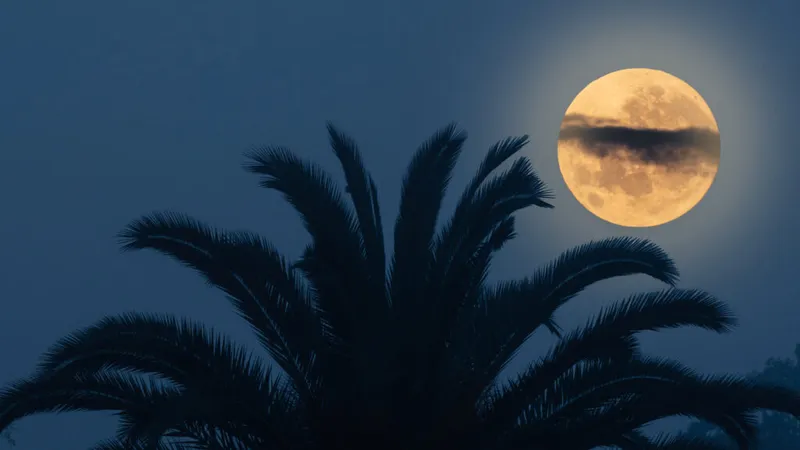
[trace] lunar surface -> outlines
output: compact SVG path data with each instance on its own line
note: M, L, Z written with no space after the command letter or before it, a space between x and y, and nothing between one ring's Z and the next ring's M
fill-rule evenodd
M558 142L558 160L561 173L569 189L580 203L591 212L602 219L618 225L630 227L651 227L669 222L683 215L699 203L714 181L719 165L721 148L719 130L711 110L699 93L681 79L662 71L649 69L625 69L608 74L592 82L578 94L567 110L561 126Z

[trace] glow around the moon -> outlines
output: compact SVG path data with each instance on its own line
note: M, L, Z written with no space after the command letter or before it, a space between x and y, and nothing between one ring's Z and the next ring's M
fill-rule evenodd
M592 82L578 94L567 110L561 126L558 145L558 163L567 186L581 204L598 217L614 224L632 227L644 227L661 225L680 217L698 204L713 183L720 162L720 139L717 124L710 109L699 93L681 79L662 71L647 69L625 69L608 74Z

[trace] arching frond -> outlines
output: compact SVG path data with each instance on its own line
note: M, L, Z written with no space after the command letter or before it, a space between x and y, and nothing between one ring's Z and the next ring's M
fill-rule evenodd
M463 192L452 217L443 227L435 242L436 274L443 277L455 258L458 251L467 245L462 245L470 236L470 229L474 226L473 221L487 215L493 207L514 198L523 197L537 197L541 200L553 196L535 175L527 162L524 158L503 175L498 177L486 187L483 183L500 165L519 151L529 141L527 136L509 138L495 144L489 151L469 185ZM484 233L472 233L472 249L475 245L475 235L479 235L478 242L488 235Z
M276 396L268 403L257 405L239 393L211 390L184 390L181 395L161 404L159 409L143 413L139 411L124 411L120 413L119 438L127 442L154 443L162 442L164 437L182 438L183 442L192 442L216 448L216 444L228 443L218 448L235 448L235 442L246 448L268 448L279 450L301 448L305 439L301 425L302 414L298 414L298 410L291 408L285 400Z
M366 263L368 279L364 280L363 295L370 298L369 303L360 305L362 318L358 324L363 330L363 334L372 337L349 343L347 352L359 360L353 362L354 370L365 373L358 389L366 397L374 396L387 387L383 384L387 376L383 371L389 369L387 364L378 362L387 358L386 352L382 345L366 345L373 340L383 341L380 337L383 333L392 333L387 326L390 304L387 282L386 256L382 220L378 200L377 188L373 179L364 166L361 155L354 140L328 122L327 126L330 144L343 170L347 187L346 191L351 197L357 220L362 249ZM307 256L304 265L316 265L320 263ZM334 389L342 390L342 383L336 383L339 387ZM338 378L352 378L347 375Z
M270 371L246 349L235 345L228 339L215 332L189 320L153 314L130 313L105 318L93 325L62 338L43 355L40 365L40 373L92 373L110 367L117 369L154 374L184 388L209 389L250 400L256 405L266 405L273 401L276 388Z
M335 128L332 124L328 122L327 127L331 146L342 167L347 185L347 190L352 200L358 221L360 234L370 276L372 291L370 295L374 296L378 306L388 307L388 299L380 303L381 298L386 296L386 262L385 247L381 216L377 196L377 189L373 179L364 166L362 158L354 140Z
M491 404L488 421L502 428L511 426L521 413L546 392L553 388L553 383L582 361L615 361L624 362L635 356L638 344L632 335L644 331L653 331L680 326L698 326L718 331L727 331L734 320L726 306L708 294L697 290L672 289L665 291L639 295L605 309L584 327L570 333L557 343L546 357L535 363L504 390ZM612 369L622 370L607 375L614 377L637 373L627 362L623 365L611 365ZM582 408L596 407L595 403Z
M404 317L408 317L424 301L422 297L430 268L433 263L432 247L436 224L445 192L450 180L452 172L466 137L465 133L458 130L455 124L451 124L438 131L421 146L414 155L403 180L399 212L395 226L394 237L394 254L390 272L391 296L394 308Z
M270 147L249 153L244 167L248 171L262 176L260 186L278 191L298 211L312 239L313 261L299 265L315 289L319 305L334 333L345 342L354 343L356 337L366 333L364 323L371 321L380 321L380 300L372 297L363 287L368 285L369 275L367 263L362 252L357 220L344 202L339 190L326 172L317 165L301 159L287 149L280 147Z
M472 342L480 344L473 349L478 363L492 376L496 376L511 359L528 337L542 325L557 333L558 329L552 316L561 306L592 284L617 277L642 274L671 285L678 279L678 271L674 263L663 250L648 240L629 238L611 238L579 246L561 254L559 258L537 272L530 278L516 282L504 282L487 291L479 307L473 309L473 315L470 319L472 326L462 327L474 336L460 336L457 341Z
M53 412L84 411L152 411L168 400L180 394L180 390L157 380L130 373L111 371L102 371L90 374L39 375L12 383L0 391L0 430L4 430L15 421L32 415Z
M481 289L491 254L513 237L513 223L507 222L517 210L530 206L548 194L544 185L533 172L528 159L521 158L502 174L489 181L476 192L461 218L454 218L451 223L457 224L458 228L445 229L444 233L451 232L460 234L446 234L436 250L436 263L432 270L427 296L432 302L433 328L437 333L431 338L436 341L433 345L438 348L445 338L449 339L449 334L463 308L475 307L476 296L471 297L470 302L466 304L462 286L476 286Z
M518 137L509 137L497 142L491 146L481 163L476 173L468 185L465 189L456 209L457 212L454 215L454 222L459 222L455 217L460 215L458 212L460 206L462 211L468 208L475 194L492 173L504 163L520 151L529 141L529 135L523 135Z
M748 449L755 440L757 432L757 417L751 412L729 408L718 405L710 405L688 404L683 407L677 407L678 403L690 402L689 397L684 393L679 398L662 400L660 396L640 395L618 400L613 404L594 411L584 412L568 433L562 429L562 441L568 442L572 445L589 448L607 445L616 445L620 436L657 420L674 416L701 418L708 420L719 426L736 441L740 449ZM594 432L578 435L585 430L598 430L597 426L602 432ZM695 401L709 401L713 398L696 398ZM674 388L670 393L679 394Z
M433 247L437 221L443 199L454 167L467 135L458 129L454 123L439 130L418 149L407 169L402 186L399 213L394 228L394 250L389 277L394 323L393 332L402 335L402 339L387 340L385 351L391 354L404 353L404 359L393 359L389 369L395 378L400 377L405 381L392 381L397 387L393 395L403 402L422 396L428 375L425 369L430 360L427 350L429 331L436 319L431 315L418 313L432 299L426 298L430 271L434 264ZM415 332L408 332L413 325Z
M432 271L431 278L434 282L431 287L442 292L430 292L444 328L452 327L453 316L464 304L461 291L452 294L444 287L454 282L459 286L482 287L483 275L488 269L488 264L492 252L498 250L515 235L512 216L502 217L498 220L486 220L493 207L512 198L522 196L548 198L552 195L524 162L516 164L507 172L493 180L490 187L485 187L484 183L492 173L527 144L528 135L501 140L491 147L473 178L464 190L451 219L443 226L434 243L436 265ZM485 226L481 231L470 233L474 226L477 219Z
M492 255L515 236L513 214L520 209L533 205L543 206L542 199L550 197L550 193L533 171L528 160L522 157L503 173L485 182L484 172L491 164L482 164L476 179L481 179L482 184L471 184L464 195L451 221L445 228L437 241L435 265L431 274L426 297L430 299L430 330L424 327L416 332L429 342L423 349L431 355L432 367L438 367L454 360L464 360L463 352L472 352L470 348L457 345L464 340L463 333L472 334L471 321L486 280ZM450 383L452 369L430 369L441 374L444 385ZM506 142L511 149L524 145L526 137ZM507 149L506 154L513 152Z
M555 383L577 365L585 361L612 361L616 359L625 361L632 357L638 344L633 336L620 336L614 341L608 338L603 342L596 342L591 339L594 329L583 329L563 340L545 356L499 389L492 390L490 385L484 393L483 412L487 428L490 433L500 434L514 427L519 418L534 411L540 412L544 406L552 407L552 390ZM541 421L547 416L535 415L537 421Z
M682 379L652 378L648 389L641 389L629 395L618 397L616 401L608 403L600 408L582 412L582 421L571 427L571 432L577 435L583 430L603 429L606 436L596 435L586 442L595 445L603 445L616 436L663 418L679 415L697 418L719 427L743 449L747 449L755 441L758 423L755 412L761 409L779 410L797 416L800 411L800 398L796 392L787 389L758 384L742 378L729 376L715 377L687 376Z
M672 289L637 294L604 308L591 322L596 327L607 327L610 333L651 331L688 326L694 326L719 333L729 332L736 325L737 320L728 306L709 293L695 289Z
M166 212L150 214L132 223L119 234L124 250L152 249L172 257L202 274L210 283L225 292L239 313L255 330L260 340L283 370L292 378L301 393L312 389L306 382L312 377L313 363L324 344L322 337L322 324L301 281L297 279L282 256L268 243L258 236L250 233L225 233L209 227L185 215Z
M465 364L470 355L455 354L450 351L452 337L462 331L456 329L457 321L441 317L432 330L428 330L428 346L421 350L428 359L426 372L428 376L425 382L427 390L426 396L432 403L429 414L453 416L461 414L474 415L474 407L477 394L482 391L483 387L478 390L466 388L464 378ZM448 285L443 294L460 299L461 309L466 305L474 305L484 287L492 255L514 236L514 216L509 216L497 226L487 240L477 248L474 255L460 267L459 273L452 279L452 284Z
M660 389L664 383L682 383L693 382L698 376L694 371L674 361L651 358L636 359L625 361L601 360L584 361L572 367L552 382L551 386L528 407L528 411L535 410L544 423L557 423L574 414L578 417L584 411L595 409L621 398L654 389Z

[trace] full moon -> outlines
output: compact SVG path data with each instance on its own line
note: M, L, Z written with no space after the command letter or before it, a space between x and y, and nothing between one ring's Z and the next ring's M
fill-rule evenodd
M719 167L721 147L718 127L711 110L700 94L684 81L666 72L651 69L635 68L612 72L590 83L575 98L568 108L561 125L558 142L558 164L567 187L584 207L599 218L618 225L630 227L653 227L672 221L688 212L699 203L713 183Z

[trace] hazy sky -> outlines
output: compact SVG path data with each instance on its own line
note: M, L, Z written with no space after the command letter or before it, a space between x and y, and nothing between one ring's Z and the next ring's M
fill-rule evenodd
M254 341L219 293L206 288L194 274L155 254L119 254L113 236L131 219L155 209L179 209L220 226L258 229L294 257L307 240L299 221L277 195L256 187L256 179L240 170L242 152L256 145L282 144L335 170L323 126L328 118L358 139L380 188L386 225L394 222L402 172L416 146L439 126L456 120L471 134L453 186L461 187L490 143L508 135L530 133L533 141L526 152L557 195L555 210L531 210L521 215L518 241L497 261L495 277L521 277L570 246L600 237L628 234L651 237L675 257L684 274L682 285L707 289L731 303L743 323L733 334L717 337L698 332L673 332L648 340L648 348L708 371L747 371L759 367L767 357L788 355L800 339L797 267L800 222L797 142L800 44L796 20L800 6L793 1L675 1L631 8L631 1L497 1L276 0L202 1L147 0L138 2L9 0L0 3L0 206L2 314L0 318L0 383L28 374L40 353L62 335L106 315L133 310L175 313L206 321L250 344ZM663 69L687 81L705 97L717 117L722 139L722 162L717 180L700 206L682 218L660 228L630 231L601 221L583 209L567 191L558 171L555 149L560 121L571 100L590 80L626 66ZM45 415L18 423L18 449L78 450L113 433L113 420L98 414ZM608 282L580 298L559 315L567 325L581 322L602 303L653 285L633 279ZM520 357L534 357L541 347L535 340Z

